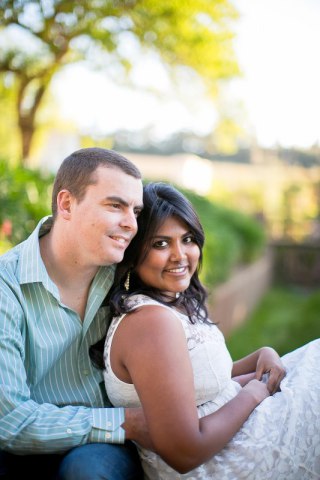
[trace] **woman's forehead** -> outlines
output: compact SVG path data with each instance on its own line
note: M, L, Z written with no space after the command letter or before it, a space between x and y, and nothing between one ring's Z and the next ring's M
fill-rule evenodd
M176 216L171 216L162 221L161 223L158 227L154 233L155 236L162 235L170 236L172 233L176 234L179 232L184 233L190 230L188 226L183 220Z

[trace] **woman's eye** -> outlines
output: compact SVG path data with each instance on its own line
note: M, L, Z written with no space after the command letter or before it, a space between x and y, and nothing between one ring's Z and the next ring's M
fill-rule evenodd
M195 241L193 236L190 235L184 238L184 243L191 243Z
M168 244L168 242L164 240L160 240L155 242L154 241L153 248L163 248L167 246Z

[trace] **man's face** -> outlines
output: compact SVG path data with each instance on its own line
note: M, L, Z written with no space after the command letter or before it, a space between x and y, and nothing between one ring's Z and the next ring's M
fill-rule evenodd
M92 266L110 265L122 261L125 250L137 231L137 218L143 206L143 194L142 181L131 176L116 168L98 167L95 173L96 184L88 186L84 197L79 203L74 198L71 207L71 214L70 219L75 238L75 245L78 259L83 265Z

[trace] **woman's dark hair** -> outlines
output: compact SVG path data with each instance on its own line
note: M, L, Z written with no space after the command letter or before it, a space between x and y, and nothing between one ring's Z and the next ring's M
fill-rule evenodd
M205 303L207 296L206 291L199 279L199 274L202 264L202 251L204 243L204 232L198 216L189 200L179 191L169 184L158 182L144 185L143 199L144 207L138 218L138 232L126 250L122 262L117 266L114 284L106 299L106 303L110 305L111 316L116 316L130 310L127 300L134 294L144 294L168 306L176 306L182 308L187 314L191 323L198 320L207 322L208 314ZM188 288L177 298L167 297L160 291L143 283L133 269L145 259L151 247L153 238L163 223L171 216L185 223L200 251L200 256L196 271L192 276ZM102 353L105 339L101 339L98 343L90 348L90 355L93 362L96 366L103 368ZM129 271L130 273L129 291L124 285Z
M143 201L144 207L138 219L138 232L126 250L123 261L117 267L115 283L109 298L112 315L124 313L128 310L126 299L133 294L143 293L165 304L172 306L178 305L184 308L192 323L197 319L207 320L207 310L205 304L206 292L199 279L199 274L202 263L202 250L204 243L204 232L198 216L189 200L179 191L169 184L158 182L144 185ZM185 223L200 251L200 256L197 268L191 279L189 287L175 300L171 297L165 298L163 292L144 284L135 272L135 267L143 262L151 248L152 240L163 223L171 216ZM125 290L124 283L130 270L130 286L128 291Z

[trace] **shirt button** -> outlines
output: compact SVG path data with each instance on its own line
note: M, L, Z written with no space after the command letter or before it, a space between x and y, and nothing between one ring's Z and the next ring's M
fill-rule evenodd
M89 371L88 370L84 370L83 373L86 377L87 376L89 375Z
M69 428L65 431L69 434L73 433L72 432L72 429Z
M111 434L110 433L106 433L105 436L106 439L110 439L111 438Z
M109 427L113 426L112 425L112 424L109 420L107 423L108 428Z

